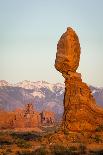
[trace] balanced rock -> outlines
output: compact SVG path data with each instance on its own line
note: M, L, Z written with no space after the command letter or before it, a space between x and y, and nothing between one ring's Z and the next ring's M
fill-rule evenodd
M79 65L80 55L80 46L78 37L75 32L72 28L67 28L67 30L61 37L57 45L57 51L55 65L56 69L62 73L68 73L68 71L75 72Z
M75 32L72 28L67 28L67 30L61 37L57 45L57 51L55 63L55 67L58 71L62 73L62 74L65 79L65 85L64 104L64 112L62 122L62 129L65 131L91 131L96 130L96 129L99 125L103 124L103 109L98 107L96 104L95 99L94 99L88 86L83 82L82 83L81 74L76 72L77 69L79 65L80 57L80 46L78 37Z

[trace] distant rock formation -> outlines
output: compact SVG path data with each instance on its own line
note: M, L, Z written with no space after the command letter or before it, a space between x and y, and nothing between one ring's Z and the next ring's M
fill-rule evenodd
M96 129L96 127L103 123L103 109L99 108L96 104L95 100L92 95L91 92L90 88L83 82L82 83L81 74L76 72L77 69L79 65L80 55L80 45L78 37L75 32L72 28L67 28L67 30L61 37L58 43L57 47L57 51L55 63L55 67L58 71L62 73L62 74L65 79L65 85L64 104L64 111L62 123L62 127L64 131L92 131Z
M33 105L31 104L27 104L23 110L19 110L15 111L15 115L12 121L13 121L14 128L19 128L17 127L22 128L32 128L37 126L37 128L40 124L40 116L39 112L34 111Z
M45 125L48 124L46 125L53 124L55 121L55 116L53 112L43 111L44 112L40 113L41 117L41 123Z
M30 103L26 105L24 109L16 109L16 110L12 112L0 111L0 129L9 129L24 128L32 128L39 127L43 125L53 125L54 121L54 113L52 112L42 112L40 113L34 110L33 105Z

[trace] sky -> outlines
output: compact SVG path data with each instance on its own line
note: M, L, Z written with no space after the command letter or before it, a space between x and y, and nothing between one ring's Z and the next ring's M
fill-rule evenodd
M57 48L57 43L61 35L65 32L67 27L72 27L76 32L79 38L81 46L81 55L80 64L78 70L82 75L83 81L89 84L96 86L103 87L103 0L42 0L0 0L0 80L5 80L11 83L16 83L20 81L26 80L35 81L47 81L53 83L61 82L61 83L65 82L62 76L54 67L55 59Z

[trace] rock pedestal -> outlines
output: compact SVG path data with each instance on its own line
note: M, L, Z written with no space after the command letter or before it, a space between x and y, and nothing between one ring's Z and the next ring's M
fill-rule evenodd
M64 112L62 122L62 129L65 131L92 131L96 129L100 124L103 124L103 109L99 108L96 104L95 99L94 99L88 86L83 82L82 83L81 74L76 72L76 68L77 69L79 65L80 55L80 46L78 37L75 32L72 28L67 28L67 30L61 37L58 43L57 48L57 52L56 56L55 67L58 71L62 73L62 74L65 79L65 86L64 105Z

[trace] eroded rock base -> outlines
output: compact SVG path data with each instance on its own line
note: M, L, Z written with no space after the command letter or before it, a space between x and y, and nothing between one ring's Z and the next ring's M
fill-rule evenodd
M103 124L103 109L97 106L95 100L92 95L89 87L83 82L82 81L80 74L75 72L76 73L70 73L67 75L64 74L63 76L65 77L65 87L64 104L64 110L62 126L64 131L95 131L97 127Z

